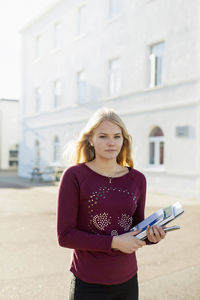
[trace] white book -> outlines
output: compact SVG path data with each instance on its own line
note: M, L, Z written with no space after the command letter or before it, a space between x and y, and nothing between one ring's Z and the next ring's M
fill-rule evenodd
M157 211L135 226L129 231L133 231L142 229L142 231L138 234L135 236L139 239L143 240L147 237L147 233L146 230L148 225L151 226L156 225L160 226L165 225L173 220L184 212L184 210L180 202L177 202L165 208L162 208Z

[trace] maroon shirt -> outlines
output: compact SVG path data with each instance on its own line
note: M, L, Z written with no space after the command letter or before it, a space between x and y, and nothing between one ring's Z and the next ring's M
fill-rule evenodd
M111 245L113 236L122 234L128 232L130 228L140 222L144 219L144 210L146 194L146 180L144 175L136 169L129 168L129 172L123 176L110 179L93 171L84 162L65 170L62 176L59 188L58 199L57 226L58 240L60 246L74 249L73 254L70 271L77 277L86 282L104 284L119 284L128 280L137 273L137 265L135 253L127 254L117 250L111 249Z

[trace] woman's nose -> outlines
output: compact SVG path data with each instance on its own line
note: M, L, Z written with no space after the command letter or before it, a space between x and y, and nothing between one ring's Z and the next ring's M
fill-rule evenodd
M109 140L108 138L108 145L114 145L114 141L115 143L114 139L110 138Z

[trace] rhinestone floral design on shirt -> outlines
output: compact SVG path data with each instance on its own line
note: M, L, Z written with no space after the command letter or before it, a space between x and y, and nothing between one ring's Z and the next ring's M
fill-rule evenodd
M124 213L124 214L121 215L121 218L118 217L119 220L118 223L124 230L124 231L128 231L130 228L132 224L132 220L133 220L131 216Z
M110 224L112 223L110 222L111 216L108 217L108 213L103 212L105 213L101 214L101 212L99 215L95 215L93 218L93 223L97 229L102 230L106 229L104 228L106 227Z
M111 236L117 236L118 234L117 230L112 230L111 232Z
M133 192L129 192L127 189L119 188L115 186L100 186L97 191L93 191L89 197L88 202L88 208L89 222L88 226L91 231L92 232L96 234L98 234L98 233L95 229L95 228L101 231L102 231L111 224L111 220L112 218L107 211L102 211L101 213L95 214L94 215L94 210L99 201L105 200L106 202L106 195L111 192L116 192L116 197L118 193L122 193L126 195L134 201L136 206L137 206L136 196L135 196ZM119 216L118 219L118 223L124 231L128 231L132 224L132 218L129 214L123 213L120 218ZM116 229L112 230L110 234L113 236L118 235L118 231Z

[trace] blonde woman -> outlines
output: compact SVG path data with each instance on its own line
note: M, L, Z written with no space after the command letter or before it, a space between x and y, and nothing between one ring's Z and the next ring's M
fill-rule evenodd
M62 176L59 188L57 222L58 240L60 246L74 249L70 270L73 274L70 289L69 300L133 300L138 299L137 263L135 252L140 248L146 245L146 242L139 240L134 236L140 232L130 232L130 228L144 219L144 212L146 192L146 180L144 174L133 168L132 149L132 141L123 122L117 114L111 109L104 108L97 111L91 118L80 134L71 157L73 165L66 169ZM166 236L162 228L156 226L148 229L148 237L149 243L157 243Z

